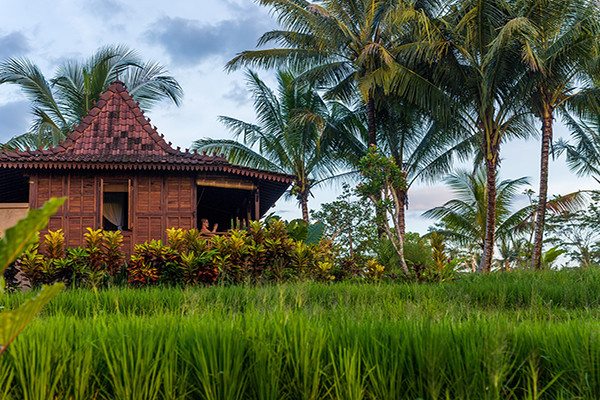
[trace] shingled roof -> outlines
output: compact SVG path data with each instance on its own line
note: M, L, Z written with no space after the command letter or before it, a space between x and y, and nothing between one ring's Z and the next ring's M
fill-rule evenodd
M67 138L57 146L46 150L33 150L9 152L5 151L0 152L0 167L7 168L59 169L125 169L158 170L178 170L224 172L274 181L292 183L292 177L288 175L232 165L223 156L209 155L172 148L170 143L165 142L164 135L159 134L127 91L125 86L121 81L116 81L109 86L86 116Z

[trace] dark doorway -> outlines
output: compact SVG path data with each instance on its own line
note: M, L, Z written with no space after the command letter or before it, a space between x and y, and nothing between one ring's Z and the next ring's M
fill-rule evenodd
M22 171L13 169L4 169L0 168L0 203L29 203L29 177L25 176Z
M248 219L249 205L252 193L250 190L226 188L203 186L198 186L197 207L198 227L200 227L202 218L209 220L209 229L212 229L214 224L218 223L218 232L230 230L237 221L245 223Z

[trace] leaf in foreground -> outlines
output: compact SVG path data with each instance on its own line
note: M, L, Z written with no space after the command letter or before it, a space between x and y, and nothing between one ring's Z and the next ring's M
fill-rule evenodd
M37 241L38 235L38 231L42 229L47 225L49 217L53 215L64 202L66 198L53 198L48 201L39 209L30 210L26 218L22 219L13 227L6 230L5 235L0 241L0 276L8 266L31 244Z
M58 283L51 286L44 286L38 295L28 301L17 309L2 312L0 315L0 355L5 351L7 347L26 326L42 309L46 304L64 288L64 284Z

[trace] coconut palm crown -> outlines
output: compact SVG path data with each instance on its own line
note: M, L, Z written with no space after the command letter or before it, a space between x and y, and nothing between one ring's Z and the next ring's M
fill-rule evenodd
M317 84L326 89L325 98L338 100L350 104L359 92L367 108L369 144L376 144L376 98L378 93L388 93L393 87L396 92L419 91L423 94L431 84L399 61L398 55L405 40L405 20L408 12L418 13L403 2L384 0L324 0L313 3L303 0L258 0L259 4L270 7L284 29L267 32L259 40L259 46L275 43L275 48L262 49L242 52L227 64L227 68L234 69L243 66L277 67L292 68L305 71L300 78ZM430 91L429 102L433 101L434 93Z
M483 250L485 239L487 212L487 197L486 170L479 167L474 173L462 170L448 176L446 182L457 196L443 205L427 211L422 216L440 220L444 236L464 246L474 245ZM532 205L528 206L512 212L511 207L515 197L522 187L529 184L528 178L523 177L518 179L501 181L496 186L496 236L504 241L513 238L517 227L534 211Z
M297 75L287 71L280 71L277 76L278 88L276 93L263 82L255 72L249 71L246 74L248 86L252 93L257 119L256 125L223 115L218 119L242 141L220 139L201 139L194 142L192 148L202 151L224 153L231 163L289 174L295 176L295 182L289 193L297 198L301 206L304 220L308 221L308 201L312 189L318 184L334 176L339 169L339 160L332 148L336 136L351 129L355 116L341 104L327 104L312 85L301 83L295 83Z

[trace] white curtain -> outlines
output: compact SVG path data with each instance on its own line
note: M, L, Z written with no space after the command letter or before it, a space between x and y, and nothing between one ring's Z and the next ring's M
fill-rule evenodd
M123 204L115 201L106 201L103 206L103 216L110 222L116 226L118 230L122 231L125 223L125 216Z

